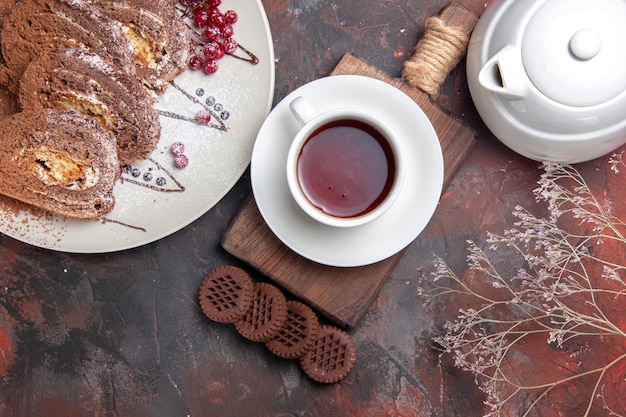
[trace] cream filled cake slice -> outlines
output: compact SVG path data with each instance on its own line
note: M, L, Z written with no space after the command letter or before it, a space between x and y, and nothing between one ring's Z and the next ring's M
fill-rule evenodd
M28 64L35 58L47 52L59 48L87 48L104 57L124 71L134 75L135 67L134 48L118 24L107 18L96 8L89 4L81 1L39 0L22 0L13 7L11 13L5 18L0 38L0 43L5 63L0 79L11 91L17 92L22 75Z
M158 111L153 108L153 99L138 79L122 71L99 55L89 50L79 48L53 51L42 55L28 65L21 82L18 97L21 107L24 111L46 108L73 110L86 116L92 117L116 138L118 157L122 164L147 158L155 148L160 137L160 124Z
M100 217L114 208L113 188L119 173L119 165L114 138L100 125L93 119L75 112L42 109L38 111L19 112L0 121L0 145L4 151L0 155L0 194L2 194L49 211L71 217L86 219Z
M101 13L117 23L133 46L135 54L136 71L137 75L147 87L157 93L161 93L166 89L169 82L185 69L189 50L189 30L185 25L179 13L171 3L157 0L87 0L90 4L99 9ZM73 0L61 0L69 2Z

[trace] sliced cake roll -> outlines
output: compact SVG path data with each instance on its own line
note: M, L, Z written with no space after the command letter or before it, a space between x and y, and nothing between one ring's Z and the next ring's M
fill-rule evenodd
M67 216L78 218L96 218L110 211L114 205L112 190L119 172L119 166L114 138L93 119L75 112L44 109L38 111L20 112L0 121L0 145L4 151L0 153L0 193L7 196L44 209Z
M12 92L17 92L22 75L30 61L48 51L60 48L85 48L90 49L130 74L134 73L134 49L124 34L121 27L90 4L77 0L65 3L59 0L21 0L4 20L3 30L0 34L0 42L5 63L0 79Z
M122 164L147 158L155 148L160 136L160 124L158 111L153 108L153 100L138 79L120 70L92 51L84 49L66 49L45 53L29 64L24 73L20 86L18 98L23 110L48 108L72 110L96 119L105 129L115 136L117 143L118 158Z
M171 3L160 0L87 0L93 5L99 8L101 12L119 24L127 38L132 43L135 53L137 75L147 87L158 93L163 92L169 81L173 80L186 66L186 61L189 51L189 40L188 29L184 24L180 15ZM69 2L73 0L62 0Z

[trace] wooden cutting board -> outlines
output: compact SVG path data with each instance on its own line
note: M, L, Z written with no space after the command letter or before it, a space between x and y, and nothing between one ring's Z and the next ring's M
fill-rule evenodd
M305 302L333 323L344 328L352 328L358 323L376 297L403 255L404 251L372 265L347 268L325 266L311 261L293 252L274 235L264 221L252 197L245 202L222 238L222 246L230 253L250 265L293 296ZM414 100L423 110L432 122L441 143L444 159L444 190L448 186L462 161L475 142L475 135L457 120L445 113L430 100L429 96L417 88L410 86L399 78L393 78L377 68L350 54L345 54L331 75L350 74L367 76L378 79L398 88Z

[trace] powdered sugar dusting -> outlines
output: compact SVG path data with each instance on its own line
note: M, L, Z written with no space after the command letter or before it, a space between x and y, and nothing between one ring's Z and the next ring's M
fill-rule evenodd
M224 59L218 73L209 77L199 72L185 71L174 80L179 89L170 86L154 105L161 114L162 133L159 144L149 159L130 164L122 168L122 173L114 188L116 203L114 210L101 219L88 221L75 220L35 210L9 205L0 199L0 230L18 239L39 246L64 251L89 253L116 251L148 243L174 232L192 222L211 208L229 191L248 166L257 132L268 113L272 103L274 83L274 66L272 44L262 4L257 0L254 8L249 0L231 0L229 6L239 12L240 29L237 34L239 42L258 56L260 63L255 65L230 57ZM176 169L170 147L175 141L184 143L189 165L184 169ZM195 120L197 113L207 107L213 112L210 125L200 124Z

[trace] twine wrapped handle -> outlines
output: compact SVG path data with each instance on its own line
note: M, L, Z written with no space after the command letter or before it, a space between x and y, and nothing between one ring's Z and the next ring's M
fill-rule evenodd
M474 13L457 3L452 3L443 9L439 16L428 18L425 22L423 36L416 45L414 54L409 61L405 62L402 73L402 77L405 81L427 93L433 99L437 99L441 87L449 74L466 54L470 35L478 18Z

